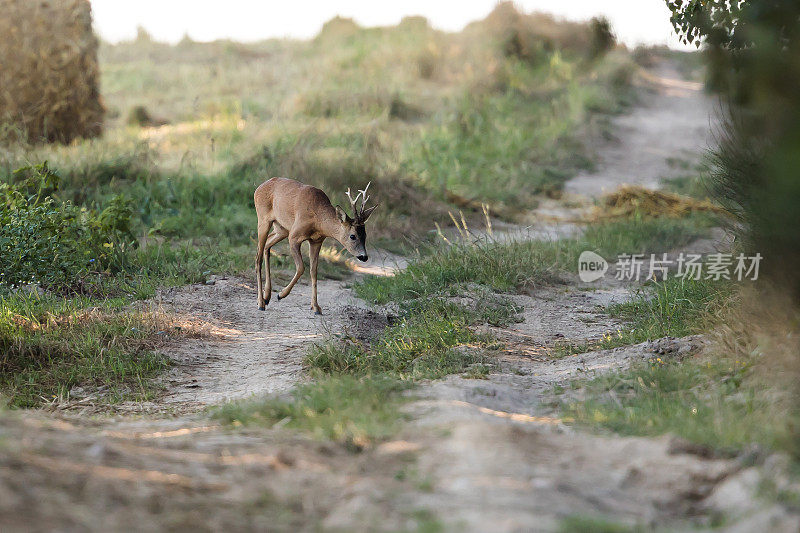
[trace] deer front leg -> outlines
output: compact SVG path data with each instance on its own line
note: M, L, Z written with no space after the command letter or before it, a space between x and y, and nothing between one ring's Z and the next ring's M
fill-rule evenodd
M317 301L317 270L320 250L322 245L322 240L310 243L310 270L312 293L311 309L318 315L322 314L321 309Z
M304 272L305 269L301 254L300 247L303 241L299 240L293 240L291 235L289 240L290 244L290 250L295 262L296 268L296 272L294 276L287 286L277 295L279 300L287 297Z

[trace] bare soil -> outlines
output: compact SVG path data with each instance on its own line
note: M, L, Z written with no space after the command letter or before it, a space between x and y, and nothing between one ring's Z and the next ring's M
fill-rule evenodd
M220 276L211 283L164 291L151 305L205 322L210 334L203 338L182 340L165 348L176 365L164 379L164 394L140 415L108 415L95 418L29 412L0 414L0 531L243 530L414 530L436 521L453 531L553 531L568 515L605 516L622 523L681 530L708 527L720 513L742 519L743 530L797 531L800 521L777 506L761 510L754 496L753 470L738 458L710 458L667 437L655 439L592 435L569 428L550 405L553 385L567 385L573 378L614 370L657 353L682 358L703 349L703 338L673 339L555 359L547 350L555 343L594 340L623 326L606 315L604 306L627 297L627 289L609 284L589 289L573 282L514 297L525 309L522 322L507 328L489 328L501 341L501 348L486 353L497 360L498 370L482 381L457 376L422 384L406 407L411 420L396 438L358 453L285 430L220 427L202 410L207 406L252 395L285 392L303 378L302 361L309 344L326 336L347 333L367 340L382 330L393 318L355 298L344 281L320 281L319 300L325 314L316 318L310 308L310 286L299 283L287 299L271 302L264 313L257 310L254 280ZM568 191L593 197L605 188L624 182L657 186L658 179L681 172L664 162L666 155L698 153L707 137L709 103L699 90L679 80L667 65L656 72L673 78L651 81L641 107L615 120L619 139L600 149L603 161L597 173L578 177L567 185ZM383 273L392 266L375 265Z

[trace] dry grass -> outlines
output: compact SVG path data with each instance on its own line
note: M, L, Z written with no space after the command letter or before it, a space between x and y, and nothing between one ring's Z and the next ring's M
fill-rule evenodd
M596 220L629 218L636 215L658 217L682 218L694 213L704 212L725 215L729 214L723 208L707 200L698 200L693 198L663 191L657 191L638 186L623 186L614 192L603 197L600 205L595 211L592 218Z
M796 417L800 410L800 334L800 310L787 292L774 285L764 284L760 287L743 287L739 296L740 306L731 306L712 334L718 351L737 360L750 362L753 368L752 379L782 405L784 411L793 411Z
M91 29L91 7L87 0L28 1L18 0L0 0L0 59L4 79L0 93L0 136L12 140L35 143L43 141L68 143L77 138L95 137L101 133L104 112L98 88L99 70L97 58L98 42Z

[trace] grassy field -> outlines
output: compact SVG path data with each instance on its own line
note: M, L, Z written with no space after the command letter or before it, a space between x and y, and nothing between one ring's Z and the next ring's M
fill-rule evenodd
M298 388L291 398L229 404L214 414L227 423L280 423L359 446L390 433L399 408L416 381L457 373L480 379L493 369L486 354L496 341L473 331L475 323L508 324L520 312L505 294L557 281L575 268L578 253L589 248L611 259L619 253L668 251L705 235L716 222L703 215L658 219L641 212L624 219L593 223L577 238L553 241L441 243L430 236L435 224L449 221L448 211L462 210L469 224L480 223L480 204L509 221L535 206L543 196L558 197L563 181L594 164L587 142L608 134L609 115L620 112L632 101L631 82L643 54L598 47L591 25L556 22L542 15L522 15L503 3L489 16L458 33L437 32L421 18L408 18L396 27L362 28L345 19L332 19L313 41L230 42L161 44L142 33L134 42L100 46L102 89L109 116L104 137L65 146L10 146L0 150L3 202L13 209L0 234L5 269L16 274L0 282L4 294L0 308L0 389L12 407L28 407L65 399L74 387L100 388L106 401L153 398L152 379L168 365L154 350L167 327L158 316L128 311L130 301L151 297L159 286L201 282L213 273L245 271L251 267L255 232L252 191L265 178L281 174L320 186L339 204L346 188L372 182L373 196L383 203L370 222L370 243L395 249L414 247L418 253L407 269L390 278L365 278L354 284L355 293L371 303L397 305L397 319L370 343L347 339L320 343L305 358L317 385ZM768 409L749 377L758 366L745 357L724 357L704 362L653 362L585 385L589 400L563 407L578 421L629 433L676 431L695 440L726 447L743 445L761 419L750 415ZM737 289L729 284L668 282L646 287L636 299L607 310L631 326L598 344L556 347L554 357L707 330L735 297ZM675 158L687 175L668 184L680 192L703 198L698 170ZM332 277L348 276L334 247L323 254L322 274ZM713 397L698 409L697 426L683 422L684 409ZM714 419L729 420L718 432L702 432L703 425ZM777 446L782 435L765 430L764 443ZM278 250L277 268L290 267L290 261ZM750 400L727 402L730 395Z
M593 161L582 141L602 132L604 115L618 112L627 100L635 65L626 53L618 50L593 60L590 44L565 35L555 35L535 53L509 50L507 41L516 33L552 31L553 21L533 19L519 22L506 7L455 35L434 30L423 20L412 19L396 27L360 28L345 20L333 20L311 42L271 41L249 44L231 42L160 44L141 34L137 41L100 47L103 96L110 116L103 138L65 147L26 147L0 152L0 172L8 174L21 165L47 160L62 176L61 198L100 209L116 194L124 194L136 204L135 231L140 238L160 236L226 245L250 244L255 234L252 193L259 183L275 175L288 176L322 187L339 203L346 188L373 181L373 196L384 204L371 221L371 235L387 239L423 234L444 218L453 198L489 203L495 211L510 215L533 204L537 193L558 191L564 180ZM589 26L564 27L589 35Z
M0 280L0 292L7 294L29 283L48 296L22 303L4 295L0 338L18 353L0 364L1 387L14 406L32 406L81 384L132 389L153 374L156 362L137 368L138 336L109 326L95 346L80 351L83 357L53 355L73 353L83 340L65 341L57 351L46 336L74 339L65 325L96 308L120 309L131 300L151 297L157 287L204 281L212 273L249 271L255 247L255 218L252 196L255 187L270 176L289 176L321 187L339 204L346 188L373 182L371 193L383 205L370 220L369 243L394 249L427 240L434 223L448 221L447 210L464 208L468 220L481 217L472 207L486 202L493 211L511 219L537 203L537 194L556 195L565 179L593 163L585 142L604 133L608 114L620 112L631 98L630 83L636 67L628 52L594 40L590 24L559 23L545 16L520 14L509 4L502 4L488 17L455 34L432 29L424 19L411 17L395 27L361 28L346 19L333 19L310 41L275 40L249 44L221 41L201 44L187 39L174 46L153 41L144 31L133 42L100 45L101 92L108 112L102 138L59 145L13 145L0 148L0 193L11 214L0 235L4 269L15 276ZM338 278L348 275L333 247L323 255L321 274ZM115 372L99 372L93 353L104 354L110 345L120 359ZM42 316L54 317L43 329L17 326ZM273 258L279 269L290 264L281 244ZM387 339L385 351L401 362L405 357ZM440 326L468 320L456 310ZM153 331L143 323L136 331Z

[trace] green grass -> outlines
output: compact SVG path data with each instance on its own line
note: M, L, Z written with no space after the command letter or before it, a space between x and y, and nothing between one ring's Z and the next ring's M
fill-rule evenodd
M400 393L408 389L408 384L387 376L356 377L347 375L327 376L318 375L314 382L298 386L293 390L289 399L269 398L228 403L212 410L212 416L225 423L236 425L261 425L272 426L278 423L282 426L306 431L317 438L335 440L357 448L363 447L372 441L388 437L396 431L405 417L398 409L406 399Z
M70 389L76 385L104 389L100 395L108 401L152 399L156 391L151 379L168 367L168 361L150 348L156 327L145 315L121 311L122 299L100 301L84 298L64 298L15 295L0 298L0 389L11 407L35 407L46 401L68 398Z
M627 321L631 324L630 343L640 342L666 336L681 337L708 329L714 318L731 300L732 283L725 281L697 280L672 277L662 282L658 282L644 288L630 301L610 306L609 313L613 316Z
M474 353L475 349L465 351L453 350L457 346L471 344L474 348L491 344L491 338L474 333L468 326L475 323L486 322L501 324L511 321L518 310L508 301L484 295L468 307L437 298L407 302L398 323L390 327L375 341L367 346L355 343L345 343L332 341L314 346L306 358L306 365L329 374L342 374L367 375L385 373L404 379L412 380L436 378L462 371L473 365L485 363L485 358Z
M588 380L573 382L573 388L581 389L580 400L564 400L561 406L565 417L574 419L577 425L602 428L626 435L652 435L673 434L725 454L736 454L754 443L767 449L797 453L796 443L792 437L793 416L787 402L790 392L776 382L770 388L764 381L765 365L780 363L778 359L770 364L764 357L776 349L778 339L756 336L757 344L749 344L752 324L743 324L741 332L726 326L726 342L698 356L677 359L669 355L655 355L626 369ZM611 314L629 321L631 327L601 343L580 349L608 348L668 336L677 337L707 331L718 326L739 302L733 282L688 281L673 279L647 287L634 300L610 307Z
M625 435L641 435L652 436L670 433L724 452L735 453L754 443L773 449L792 449L786 410L777 408L773 398L747 378L754 361L730 360L724 356L678 361L655 358L649 361L634 365L631 369L592 380L583 384L587 400L580 402L568 402L563 405L564 415L573 418L577 424L604 428Z
M493 205L496 211L502 212L509 208L518 209L531 205L533 195L561 189L563 182L580 170L591 167L591 163L574 134L575 127L585 119L588 94L582 87L573 84L562 93L550 98L531 98L514 91L483 97L465 97L459 105L458 110L445 118L442 123L425 130L421 138L410 142L407 148L406 167L433 191L448 191Z
M708 229L714 225L714 220L705 215L691 215L685 218L649 217L638 215L632 218L592 224L587 226L581 240L584 249L590 249L609 259L615 259L620 253L633 254L647 254L663 252L682 247L696 239L708 235Z
M569 259L573 256L577 259L575 243L563 242L527 241L508 243L486 241L474 244L438 245L425 256L413 262L404 270L389 278L367 278L354 284L354 289L359 297L378 304L393 301L427 297L439 293L446 293L470 283L487 287L495 291L509 291L530 283L541 282L554 276L562 269L569 268Z
M576 271L578 255L584 250L592 250L610 259L622 253L650 253L663 252L682 246L707 233L707 222L699 217L694 216L684 219L656 218L636 218L588 225L581 237L556 241L523 241L503 242L487 239L447 246L441 244L433 246L404 270L389 278L367 278L353 285L357 295L366 300L380 304L393 301L424 297L452 290L470 283L484 286L496 291L511 291L525 287L555 281L563 271Z
M66 399L70 389L76 386L87 387L89 392L102 388L99 401L150 400L157 393L152 379L169 366L167 360L154 351L154 336L160 327L152 316L125 309L132 301L152 297L158 288L205 281L212 272L239 272L243 261L252 257L249 249L215 250L210 244L178 245L154 244L129 251L120 258L120 270L114 274L99 272L88 274L81 280L80 289L84 294L48 292L41 296L24 292L13 293L6 291L0 293L0 393L7 397L11 407L34 407L54 398Z

